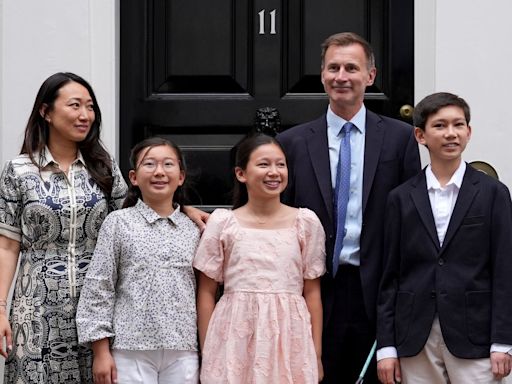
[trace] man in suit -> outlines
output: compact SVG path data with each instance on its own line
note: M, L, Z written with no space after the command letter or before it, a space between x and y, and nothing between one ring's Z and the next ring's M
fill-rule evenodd
M512 206L508 189L504 184L467 165L462 159L462 154L471 135L469 106L464 100L450 93L435 93L425 98L417 105L414 114L416 140L428 148L431 162L424 171L390 193L386 217L385 256L387 260L379 294L377 336L379 349L377 353L379 378L383 384L393 384L397 381L419 384L464 383L498 383L510 373L512 341Z
M368 42L354 33L338 33L327 38L322 45L321 79L329 99L327 113L316 120L292 128L277 136L287 155L289 174L289 185L282 198L288 204L312 209L320 219L326 233L327 266L328 272L322 279L322 297L324 312L323 348L324 383L355 383L375 339L376 301L382 266L383 226L385 202L389 191L420 171L418 146L414 139L412 127L408 124L373 113L364 107L365 88L373 84L376 74L374 55ZM364 383L377 382L374 360ZM343 128L348 121L348 132ZM343 178L341 168L346 172Z

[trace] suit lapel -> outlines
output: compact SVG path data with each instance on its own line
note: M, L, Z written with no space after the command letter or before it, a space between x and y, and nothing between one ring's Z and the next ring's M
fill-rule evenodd
M428 194L426 182L425 169L423 171L413 178L412 183L411 197L422 221L431 239L435 245L437 250L439 250L440 246L435 223Z
M478 178L474 177L476 172L471 166L467 165L464 177L457 199L454 209L452 213L445 237L442 249L446 249L447 246L460 226L478 191L476 185L478 182Z
M331 222L333 222L333 196L328 145L327 132L327 124L325 114L322 118L318 119L318 124L312 127L307 138L307 144L310 158L321 193Z
M378 115L368 110L367 111L366 119L365 136L364 163L363 170L363 214L364 214L374 178L377 167L383 140L384 130L382 126L382 122Z

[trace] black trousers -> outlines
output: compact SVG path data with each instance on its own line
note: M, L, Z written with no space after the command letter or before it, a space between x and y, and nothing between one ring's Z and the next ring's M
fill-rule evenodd
M370 323L365 310L360 277L359 267L347 265L341 265L335 278L334 285L334 301L331 315L328 323L323 331L323 345L322 358L324 370L324 384L354 384L357 380L373 344L375 340L375 326ZM365 376L364 384L375 384L379 383L376 372L376 360L374 356Z

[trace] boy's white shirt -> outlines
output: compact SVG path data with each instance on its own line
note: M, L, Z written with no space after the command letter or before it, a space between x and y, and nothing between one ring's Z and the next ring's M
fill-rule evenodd
M432 171L431 165L428 165L425 171L427 189L440 245L442 246L446 232L463 180L466 169L466 162L461 160L460 164L446 185L442 187ZM387 358L397 358L397 349L393 346L388 346L377 350L377 361ZM512 354L512 345L507 345L495 343L491 345L490 352L500 352Z

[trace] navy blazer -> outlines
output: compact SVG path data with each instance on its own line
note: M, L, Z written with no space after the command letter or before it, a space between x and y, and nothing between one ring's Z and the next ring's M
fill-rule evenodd
M376 114L367 110L366 120L363 177L363 199L362 203L363 215L362 231L360 239L360 269L365 309L372 324L376 318L376 302L379 282L382 272L382 259L385 204L389 191L416 174L421 170L418 147L411 126L403 122ZM288 187L283 194L283 202L298 207L305 207L314 211L321 221L326 234L326 261L328 272L322 279L322 296L324 311L324 322L327 323L333 310L344 310L340 308L333 308L333 295L332 260L335 238L333 211L333 196L327 135L327 123L325 114L318 119L292 128L278 135L277 138L284 148L287 156L289 175Z
M426 177L424 171L390 193L387 209L386 228L386 264L379 297L377 335L378 347L395 346L399 357L413 356L421 351L429 335L435 314L438 314L444 340L451 353L460 358L484 358L489 356L491 343L512 344L512 206L508 189L505 185L468 165L448 227L442 248L439 242L426 185Z

